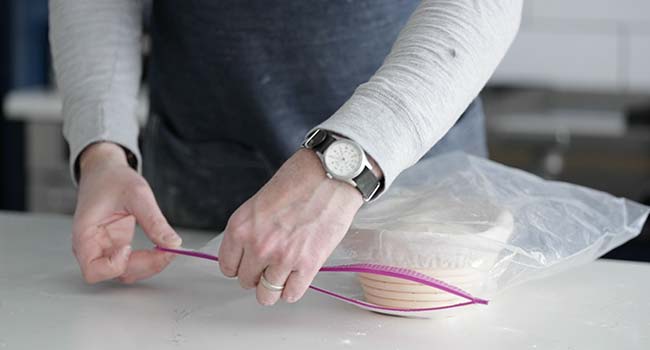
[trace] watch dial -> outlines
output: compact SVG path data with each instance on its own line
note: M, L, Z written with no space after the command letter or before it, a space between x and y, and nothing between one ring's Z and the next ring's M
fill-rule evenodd
M339 177L350 178L360 169L362 162L362 157L361 150L353 144L345 141L336 141L329 146L325 152L324 157L325 163L331 174Z

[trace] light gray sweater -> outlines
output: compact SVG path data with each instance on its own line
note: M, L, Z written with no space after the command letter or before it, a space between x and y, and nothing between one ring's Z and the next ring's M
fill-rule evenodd
M447 133L468 105L479 93L504 55L518 30L523 0L423 0L404 27L382 66L368 82L360 85L347 102L333 115L319 126L346 136L356 141L373 157L384 173L386 190L402 170L414 164L428 150ZM112 141L130 150L142 165L137 140L139 129L135 115L141 70L141 3L136 0L50 0L50 38L57 81L63 95L64 135L70 146L70 166L74 179L74 164L85 147L97 141Z

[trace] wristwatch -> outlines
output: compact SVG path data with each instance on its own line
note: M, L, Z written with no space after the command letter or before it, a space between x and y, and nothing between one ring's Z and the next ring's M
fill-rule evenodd
M323 129L315 129L307 135L302 145L304 148L314 150L319 157L329 178L345 182L353 186L361 192L363 199L367 202L371 200L380 188L382 184L381 180L372 172L372 167L365 153L360 145L352 140L343 137Z

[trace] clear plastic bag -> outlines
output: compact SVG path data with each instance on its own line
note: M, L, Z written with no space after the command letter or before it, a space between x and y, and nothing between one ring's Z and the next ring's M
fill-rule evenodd
M363 308L384 313L421 317L447 316L477 304L487 304L487 300L507 288L530 280L540 278L592 261L639 234L650 208L623 198L617 198L602 192L566 183L547 181L526 172L462 153L451 153L422 161L399 176L391 188L383 197L361 209L344 239L331 255L312 285L312 289ZM214 260L220 241L219 237L202 249L203 253L180 253Z
M475 297L487 300L508 287L534 279L541 278L592 261L639 234L649 211L648 207L626 199L614 197L606 193L567 183L548 181L523 171L462 153L452 153L421 161L398 177L392 188L380 199L359 211L347 235L325 265L376 264L404 268L421 272L461 289ZM338 291L385 305L409 307L453 305L462 302L459 298L446 298L428 292L421 286L402 286L399 281L362 274L356 287L346 286ZM419 292L421 300L430 302L417 302Z

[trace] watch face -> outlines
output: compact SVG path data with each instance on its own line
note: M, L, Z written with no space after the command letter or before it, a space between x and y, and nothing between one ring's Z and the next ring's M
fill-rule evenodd
M351 141L347 140L337 140L330 145L325 151L323 155L325 165L331 175L338 178L351 179L358 175L361 172L363 164L363 152L360 147Z

